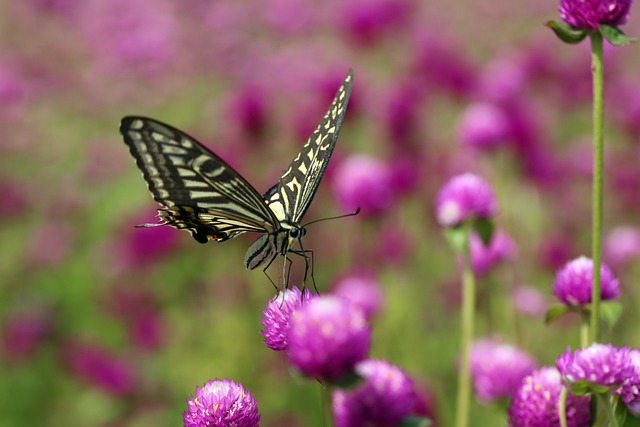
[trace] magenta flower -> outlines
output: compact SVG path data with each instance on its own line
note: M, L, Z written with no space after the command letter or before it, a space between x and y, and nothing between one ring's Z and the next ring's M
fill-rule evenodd
M509 427L559 427L558 404L562 386L560 373L553 367L544 367L535 371L524 379L514 394L508 409ZM584 427L590 425L591 418L589 404L590 400L588 396L575 396L569 392L566 405L567 423L568 427Z
M606 235L603 247L603 254L605 259L614 266L621 266L625 264L630 260L634 258L640 258L640 228L631 226L620 226L612 230Z
M293 314L289 331L286 337L289 343L287 353L290 362L305 375L321 380L338 380L353 370L355 365L366 357L370 348L371 331L363 312L359 307L341 298L334 296L321 296L311 301Z
M612 390L621 386L626 379L632 377L635 373L635 367L630 356L628 347L617 348L609 344L594 343L584 349L577 349L573 354L568 347L565 352L556 359L556 365L564 382L570 385L577 382L586 382L600 389L605 388Z
M586 30L596 30L600 24L604 24L615 27L626 23L631 6L632 0L561 0L559 7L560 16L566 23L575 28Z
M410 413L415 401L415 394L411 379L399 368L385 361L379 360L365 360L356 365L355 370L358 375L363 378L363 382L348 390L336 389L333 393L333 414L336 427L385 426L395 426Z
M558 300L567 305L574 306L579 306L587 304L591 302L593 270L593 260L582 256L569 262L557 272L552 288L554 294ZM601 276L601 296L602 300L609 300L617 298L620 293L618 280L606 265L602 263L600 272Z
M383 293L380 284L372 274L358 273L360 274L351 274L340 279L334 288L332 293L349 301L362 309L365 315L368 320L375 316L379 311L383 302Z
M505 145L510 137L510 124L509 117L502 108L490 103L475 103L467 107L459 121L457 128L459 138L464 144L479 150L491 150Z
M477 276L482 276L502 261L514 256L517 251L517 246L513 240L503 230L498 230L492 236L491 240L488 245L485 245L476 233L471 233L469 243L472 267L474 272Z
M437 195L436 206L436 217L440 225L447 227L456 225L466 220L492 217L496 212L497 208L495 199L491 188L488 183L476 175L469 173L452 177L441 189Z
M265 130L267 123L267 114L266 95L263 89L254 84L248 84L239 88L232 94L227 101L227 115L230 123L238 127L241 132L253 138L260 138Z
M27 359L32 357L41 346L53 328L52 311L46 307L34 306L27 312L21 312L13 313L4 319L1 327L2 335L1 342L5 355L14 360Z
M629 352L630 361L633 368L633 375L631 375L624 380L622 386L618 389L614 391L614 394L620 395L622 400L630 411L636 416L640 416L640 349L631 349Z
M394 197L392 173L388 165L381 161L372 157L364 155L354 155L344 160L337 168L333 177L333 192L336 199L344 211L352 211L360 207L363 214L375 215L387 210L392 204Z
M543 317L548 307L548 303L543 293L532 287L524 285L520 285L515 287L514 287L510 295L510 298L516 310L521 313L535 317Z
M295 286L279 292L275 298L269 300L266 307L263 311L261 322L264 328L260 331L264 338L264 342L268 348L277 351L285 350L288 346L287 335L290 326L292 314L316 296L307 290L303 293Z
M111 394L119 396L129 394L134 390L136 381L134 368L130 363L130 359L112 354L100 345L86 342L71 342L62 346L63 350L62 354L64 364L70 372L78 377Z
M240 384L230 380L216 379L207 382L202 387L196 387L195 397L187 399L188 408L183 414L184 427L255 427L259 426L260 417L257 404L252 395Z
M475 392L480 401L487 402L501 398L508 399L517 390L523 378L531 373L535 368L536 364L533 358L522 350L514 346L500 342L494 339L483 339L473 342L470 351L470 369Z
M110 296L109 309L114 315L125 322L130 341L134 345L138 348L145 350L152 350L162 345L165 337L164 333L165 331L163 318L159 309L157 299L153 293L139 287L125 285L115 289Z

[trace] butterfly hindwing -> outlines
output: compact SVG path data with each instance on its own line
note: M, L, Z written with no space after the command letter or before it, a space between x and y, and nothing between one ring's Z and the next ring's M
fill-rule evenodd
M279 224L277 219L254 188L219 157L184 132L150 118L130 116L122 120L120 130L155 200L166 208L158 210L163 224L190 231L194 238L200 242L205 242L210 239L225 240L245 231L272 232L277 229Z
M353 82L353 71L349 70L343 82L323 118L297 155L283 174L277 184L266 192L263 196L280 221L286 220L297 224L306 212L316 192L335 146L349 100Z

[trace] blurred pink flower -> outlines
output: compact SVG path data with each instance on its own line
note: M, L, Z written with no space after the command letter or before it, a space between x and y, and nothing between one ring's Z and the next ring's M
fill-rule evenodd
M388 32L391 30L399 31L403 30L408 19L411 8L410 0L348 0L342 3L342 12L338 15L342 17L342 25L344 30L352 40L361 45L369 45L378 41Z
M371 272L357 272L341 277L333 287L332 294L343 298L353 303L362 309L368 321L379 312L383 303L383 293L379 282Z
M229 126L237 128L243 134L254 140L258 140L262 137L267 125L267 95L263 89L258 85L251 83L247 83L235 89L226 101L227 119Z
M3 351L10 360L22 360L31 358L51 332L53 328L53 318L51 310L45 307L37 306L30 308L29 312L23 311L10 314L3 320L2 329L2 345Z
M17 215L25 211L28 207L29 202L28 197L30 184L27 182L19 182L7 176L0 175L0 193L2 196L0 199L0 218L4 217Z
M407 259L407 255L413 250L410 235L406 231L399 227L383 227L377 234L377 239L382 243L376 247L375 259L379 262L383 264L388 262L394 264L400 265L403 261Z
M131 343L138 348L148 350L152 350L160 346L164 343L165 335L165 325L158 304L156 296L152 293L143 289L130 288L125 286L121 286L113 290L108 301L110 311L116 316L125 322Z
M515 309L519 312L530 316L539 318L543 317L549 305L544 294L531 286L519 285L512 289L510 297Z
M550 234L542 237L537 250L537 257L540 263L547 269L554 271L565 263L569 259L576 255L576 251L571 239L567 236L560 234Z
M484 102L478 102L468 106L463 113L459 120L457 128L458 132L458 137L464 144L479 150L491 150L505 145L511 137L511 126L509 117L504 110L495 104Z
M519 96L524 92L525 87L528 83L528 70L524 55L518 56L514 55L511 57L499 57L492 60L479 72L477 91L483 99L486 99L496 103L506 102Z
M475 232L470 235L470 250L472 267L474 272L477 276L481 276L485 274L492 268L502 261L511 258L515 256L517 252L517 245L505 231L497 230L493 234L490 242L486 246Z
M135 389L136 383L136 377L134 369L129 359L122 356L116 356L99 344L81 341L71 341L60 346L63 365L75 376L112 395L120 396L132 393Z
M36 227L28 238L28 241L25 256L27 264L34 267L46 267L58 264L65 260L73 247L76 233L72 228L65 224L49 220Z
M392 175L389 166L378 159L365 155L354 155L344 160L337 168L333 177L332 184L334 196L344 211L352 211L360 207L363 214L368 215L380 214L390 208L394 199L394 190L392 184Z
M634 258L640 258L640 228L631 226L620 226L613 229L605 235L603 251L603 257L605 261L615 267L619 267L624 265L630 260Z

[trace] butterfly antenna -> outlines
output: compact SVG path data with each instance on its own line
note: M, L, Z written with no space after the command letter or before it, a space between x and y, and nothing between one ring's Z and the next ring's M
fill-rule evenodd
M323 218L311 221L303 225L302 227L305 228L309 225L319 222L323 221L339 219L358 215L360 212L360 207L359 207L353 212L337 216L325 218Z

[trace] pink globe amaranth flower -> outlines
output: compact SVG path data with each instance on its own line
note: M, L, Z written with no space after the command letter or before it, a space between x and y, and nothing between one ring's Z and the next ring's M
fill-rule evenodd
M518 56L508 57L500 57L489 62L480 73L477 91L483 99L487 99L493 103L508 103L522 94L531 72L532 65L527 64L527 52L522 52Z
M640 416L640 349L631 349L629 352L630 361L633 368L633 375L631 375L624 380L621 387L614 391L614 394L619 395L629 410L631 412L636 416Z
M556 359L556 366L563 380L567 384L584 381L613 390L619 388L626 379L634 376L635 368L629 353L630 349L626 347L617 348L609 344L595 343L586 348L578 349L574 352L569 348Z
M580 306L590 303L592 294L593 262L591 259L582 256L569 262L557 272L555 280L552 286L553 293L559 301L567 305L574 306ZM605 264L601 264L601 296L602 300L609 300L618 298L620 293L618 280L611 271Z
M451 226L455 226L466 220L491 217L496 214L497 207L493 192L488 183L476 175L470 173L466 173L452 178L441 188L437 196L436 203L436 217L440 225L447 227Z
M28 264L33 267L47 267L54 266L63 262L71 254L75 239L75 229L63 223L57 222L53 220L48 220L33 231L29 239L27 250L25 256Z
M340 15L343 17L342 24L346 33L355 41L360 44L367 45L379 40L385 32L393 29L400 30L407 20L409 16L409 2L405 1L391 0L351 0L344 3L344 9Z
M457 126L458 137L464 144L479 150L491 150L505 145L508 141L510 137L511 129L509 117L502 108L497 105L485 102L479 102L468 106L461 116Z
M402 370L386 361L378 360L366 360L357 364L355 368L356 373L363 379L361 383L350 389L346 390L336 389L333 393L333 401L332 405L335 427L386 426L397 426L400 421L409 414L414 404L415 394L412 381Z
M352 371L355 365L366 357L369 350L371 338L371 331L363 312L359 307L337 296L321 296L311 301L293 314L290 327L286 338L289 344L287 354L290 362L305 375L320 380L336 381Z
M497 230L492 236L491 240L486 246L475 232L471 233L469 242L472 267L474 273L478 276L482 276L502 261L512 257L517 253L517 246L507 233L501 230Z
M523 379L519 387L514 394L508 409L509 427L559 427L558 404L562 386L560 373L554 367L542 367ZM568 427L586 427L590 425L591 418L589 405L590 401L589 396L577 396L568 392L566 410Z
M258 427L260 419L257 404L252 395L240 384L230 380L221 379L207 381L202 387L196 387L195 396L187 400L188 409L183 412L184 427Z
M632 1L633 0L561 0L559 7L560 16L566 23L575 28L586 30L596 30L600 24L615 26L623 25L627 21Z
M230 124L236 127L243 133L254 139L260 138L266 129L267 121L266 95L264 90L255 84L248 83L238 89L230 95L226 105L228 119Z
M263 328L260 332L264 337L264 342L268 348L277 351L286 350L288 346L287 335L290 325L292 314L317 296L306 289L304 295L296 286L279 292L275 298L269 300L266 307L263 311L261 321Z
M28 312L17 312L11 314L3 320L2 327L2 336L1 340L3 353L11 360L25 360L31 358L41 346L53 328L53 320L52 311L45 307L36 306L31 308Z
M555 271L566 263L566 260L571 258L575 253L572 239L568 236L564 236L559 234L557 235L553 235L543 236L536 251L538 262L544 267Z
M165 340L165 327L164 320L158 306L157 298L155 294L139 287L123 285L113 290L108 301L108 309L113 315L122 320L126 324L130 342L139 349L148 350L152 350L161 346Z
M380 284L372 273L357 273L350 274L342 278L335 284L332 294L344 298L362 309L368 321L379 312L383 301L383 293Z
M548 303L544 294L538 290L530 286L520 285L513 288L510 297L515 308L518 312L535 317L543 317L548 307Z
M612 266L621 266L625 264L630 260L634 258L640 258L640 228L631 226L621 226L615 228L606 234L603 249L603 256Z
M134 390L136 381L134 368L130 363L130 359L112 354L100 345L87 342L76 341L65 344L62 351L62 359L64 364L71 373L101 389L113 395L119 396L129 394Z
M519 386L523 378L532 373L536 366L534 359L524 351L514 346L490 338L478 340L472 343L470 351L470 367L474 390L480 401L487 402L503 398L508 399Z
M393 177L389 166L378 159L365 155L354 155L344 160L335 170L332 181L332 187L334 195L337 201L345 211L352 211L360 207L363 214L373 215L381 213L389 208L394 200Z

